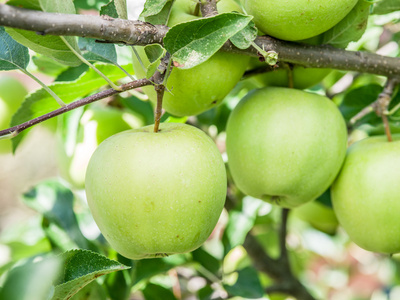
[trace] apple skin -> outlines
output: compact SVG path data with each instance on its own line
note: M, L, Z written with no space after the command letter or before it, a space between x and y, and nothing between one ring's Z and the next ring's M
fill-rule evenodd
M293 87L297 89L306 89L315 85L319 83L332 71L331 69L307 68L300 66L294 66L292 71L293 81ZM273 71L258 75L253 78L263 86L289 87L289 70L283 67Z
M218 51L209 59L203 63L190 69L185 69L173 68L167 83L167 89L164 95L163 102L163 108L169 113L176 116L184 116L197 115L220 104L225 97L238 82L246 70L250 57L248 56ZM197 19L201 17L195 15L196 2L189 0L177 0L173 5L169 19L168 26L172 26L178 23ZM220 12L235 10L240 10L240 7L232 0L221 0L218 4ZM133 65L137 78L145 78L146 74L143 70L135 55L133 57ZM143 90L152 102L156 103L157 97L153 87L143 87ZM135 47L146 69L150 63L147 58L143 47Z
M12 117L17 110L28 93L25 87L18 79L8 76L2 76L0 79L0 130L9 128ZM6 154L12 152L12 143L10 139L8 140L0 140L0 154Z
M61 135L58 136L57 148L57 156L60 175L74 187L80 189L84 188L85 184L85 176L88 163L93 153L102 141L111 136L122 131L143 126L143 121L130 114L114 108L108 107L91 106L83 114L80 121L77 136L78 140L72 152L68 154L66 147L61 140Z
M243 98L235 108L229 118L226 133L226 143L229 167L233 178L238 188L248 195L288 208L293 208L317 198L330 186L340 169L345 156L347 144L347 131L344 119L335 104L327 98L319 95L309 93L299 90L275 87L269 87L252 91Z
M393 135L394 142L387 142L387 136L377 136L366 138L350 146L342 169L331 189L332 203L340 224L348 234L351 240L364 249L375 252L384 253L400 253L400 220L399 216L400 206L400 192L399 188L400 176L400 135Z
M315 36L326 31L334 26L346 16L356 4L358 0L317 0L313 1L307 0L242 0L243 7L249 15L255 16L253 20L259 29L266 34L283 40L292 41L307 39Z
M311 201L302 205L298 207L293 210L293 215L308 223L313 227L318 230L327 234L331 235L335 234L338 226L338 221L333 209L319 202L315 201Z
M147 126L140 129L126 131L115 135L103 142L97 149L90 160L86 177L86 192L89 206L96 222L105 237L114 249L125 257L133 259L152 258L192 251L197 248L208 238L215 226L223 209L227 189L226 172L222 157L215 144L204 132L192 126L176 123L162 123L158 133L153 133L153 126Z

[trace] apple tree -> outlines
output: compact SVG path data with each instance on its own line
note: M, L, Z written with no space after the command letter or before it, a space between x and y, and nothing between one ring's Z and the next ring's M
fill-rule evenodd
M131 12L140 2L121 0L10 0L0 6L0 188L1 217L0 228L0 299L110 299L114 300L135 299L400 299L400 191L400 117L400 2L396 0L287 0L142 0L139 15ZM7 219L9 208L19 206L30 212L19 221ZM8 185L18 178L23 191L17 193ZM49 165L56 169L44 176L39 173ZM45 153L46 159L37 163L36 153ZM42 131L53 146L47 147ZM31 168L28 176L21 173Z

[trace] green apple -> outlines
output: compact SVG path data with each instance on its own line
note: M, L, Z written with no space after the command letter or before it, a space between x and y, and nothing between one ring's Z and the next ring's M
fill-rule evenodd
M167 82L167 90L164 95L163 104L163 108L169 113L176 116L186 116L199 114L220 104L225 97L232 89L241 78L247 67L249 60L249 56L223 52L218 52L205 62L190 69L184 69L174 68ZM178 23L198 19L200 17L196 1L186 0L176 0L173 5L169 19L168 26L172 26ZM233 11L237 11L241 8L232 0L222 0L218 2L218 7L220 12ZM133 58L133 65L137 78L146 78L146 74L135 56ZM150 63L146 55L143 47L135 47L146 69ZM149 97L152 102L156 103L156 93L153 87L144 87L143 90Z
M322 194L331 184L340 170L345 156L347 144L347 131L345 121L335 104L326 97L293 89L274 87L260 89L254 90L245 96L235 108L229 118L226 133L226 143L229 167L235 183L245 194L288 208L292 208L313 200Z
M153 126L147 126L140 129L126 131L115 135L103 142L94 153L89 163L86 176L86 191L89 207L98 226L105 237L114 249L124 256L133 259L151 258L187 252L196 249L208 238L215 226L223 209L227 190L226 173L222 157L213 141L202 131L189 125L176 123L161 123L159 133L153 133Z
M312 201L293 209L293 215L304 221L308 223L313 227L318 230L331 235L335 234L338 226L338 221L336 216L332 208L325 205L317 201Z
M292 73L293 83L293 87L297 89L305 89L313 86L319 83L332 71L331 69L307 68L300 66L294 66ZM273 71L254 76L255 80L256 80L263 86L289 87L289 70L283 67L277 69Z
M80 120L76 140L72 144L75 146L71 149L68 145L63 143L59 134L58 143L58 163L61 176L76 188L84 188L86 170L91 156L100 143L110 136L122 131L143 126L143 122L138 118L131 114L115 108L107 107L103 107L92 105L85 111Z
M283 40L294 41L307 39L326 31L334 26L346 16L356 4L358 0L283 0L242 0L243 6L247 13L254 16L254 21L258 28L266 34Z
M8 76L1 76L0 79L0 130L6 129L10 127L11 119L13 115L18 109L23 100L28 93L24 85L20 81L15 78ZM11 153L12 149L12 144L11 140L0 140L0 154Z
M394 141L389 143L386 136L375 136L364 139L350 146L342 169L340 173L332 186L331 191L333 206L339 222L354 242L361 247L370 251L384 253L400 253L400 220L399 216L400 206L400 192L399 188L400 176L400 135L393 135Z

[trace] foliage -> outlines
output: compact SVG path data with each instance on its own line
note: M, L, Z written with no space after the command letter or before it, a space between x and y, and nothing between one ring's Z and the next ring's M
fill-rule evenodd
M84 192L60 178L48 178L32 184L20 198L23 204L34 212L31 218L13 224L0 232L0 299L114 299L287 299L292 295L283 288L284 282L277 280L272 273L266 272L248 250L248 235L254 237L261 249L274 263L286 255L291 267L286 279L301 282L315 298L327 299L331 296L342 299L399 299L400 267L398 258L369 253L355 246L341 229L330 230L327 234L317 229L316 223L303 221L294 213L289 215L287 240L281 222L281 208L244 194L236 186L227 167L228 190L225 208L216 227L208 240L193 252L157 258L138 260L127 259L112 249L97 228L87 204ZM118 85L131 81L134 74L131 59L133 46L100 43L96 39L42 35L32 31L0 27L0 76L6 76L13 72L43 74L50 78L47 88L41 87L31 91L12 118L10 128L57 110L60 106L49 91L55 93L67 106L106 89L107 83L98 71ZM260 56L266 54L256 46L257 29L252 17L238 12L229 12L205 18L185 21L171 27L164 39L163 45L148 45L144 50L151 63L144 73L151 80L164 68L191 69L208 60L226 44L232 44L239 49L256 48ZM333 47L363 52L380 52L393 57L399 57L399 5L397 0L366 1L360 0L345 18L331 29L305 42L313 45L328 44ZM356 114L376 101L384 88L384 79L376 75L333 70L325 79L306 91L326 95L335 102L348 126L349 134L360 131L368 135L385 134L381 117L371 113L351 122ZM225 98L222 104L196 116L177 117L167 113L162 116L161 122L188 123L203 130L214 140L226 161L225 141L227 120L235 106L247 93L261 85L246 75ZM128 10L125 0L100 1L78 0L11 0L6 4L46 12L85 13L89 10L115 18L128 19ZM106 110L119 110L144 125L152 125L154 106L140 89L116 94L98 104ZM89 133L94 123L81 121L85 107L56 118L58 122L53 128L52 139L67 151L75 151L80 138L79 132ZM166 24L174 0L147 0L140 17L153 24ZM389 106L388 124L393 132L400 132L399 113L400 92L398 88L392 91L392 100ZM12 139L16 158L30 138L36 138L35 131L27 129ZM316 200L328 209L332 208L329 190ZM369 279L370 286L357 286L355 282ZM288 245L287 254L282 247L286 240ZM0 159L11 159L11 154ZM173 89L164 92L175 93ZM377 274L376 269L384 270Z

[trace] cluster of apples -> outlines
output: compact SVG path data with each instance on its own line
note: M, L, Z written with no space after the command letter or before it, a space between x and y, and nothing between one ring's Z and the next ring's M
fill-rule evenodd
M300 207L314 200L331 186L334 209L340 222L355 242L369 250L388 253L400 252L400 222L395 221L400 202L396 187L400 173L395 167L400 158L396 153L398 142L387 143L384 137L367 139L352 146L347 152L347 128L341 114L333 102L326 97L299 90L280 87L266 87L251 92L242 99L228 119L226 143L229 167L236 185L246 194L288 208ZM215 143L202 131L192 126L181 124L163 123L155 134L152 126L121 132L105 140L97 149L91 158L87 169L85 186L89 205L98 226L113 248L126 257L136 259L157 257L191 251L198 247L208 238L216 224L224 205L227 189L225 165ZM218 52L203 64L188 70L174 69L168 81L164 102L164 110L176 116L197 115L219 104L239 80L248 66L250 60L245 56ZM310 38L327 30L340 21L356 4L357 0L321 1L294 0L282 2L277 0L241 0L245 11L254 16L255 23L262 32L278 38L292 41ZM200 17L196 2L188 0L175 0L168 25L172 26L180 22L192 20ZM222 0L218 2L219 12L242 10L233 0ZM138 77L145 77L146 72L139 61L134 57L134 68ZM137 48L144 68L151 64L143 49ZM157 97L150 87L143 89L153 103ZM387 175L382 185L382 174Z

